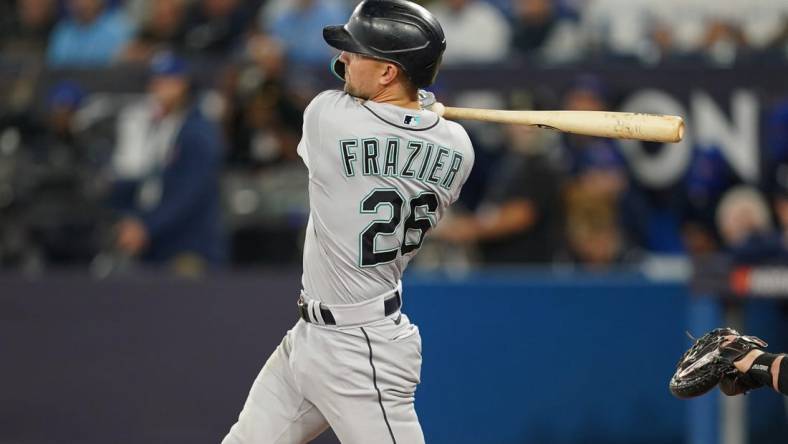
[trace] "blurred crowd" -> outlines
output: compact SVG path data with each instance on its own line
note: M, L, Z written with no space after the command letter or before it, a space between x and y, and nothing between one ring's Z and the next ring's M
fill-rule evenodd
M307 214L306 176L295 149L300 137L303 109L319 87L309 76L298 74L327 64L333 53L322 39L322 26L345 22L355 2L340 0L19 0L0 4L0 66L11 61L38 61L55 76L39 94L25 94L25 70L0 97L0 267L34 271L53 266L87 266L102 274L141 263L165 265L187 274L215 267L263 263L296 264ZM636 263L648 254L703 255L728 249L744 261L785 260L788 241L788 104L769 109L762 149L770 155L762 184L746 184L729 168L716 146L695 150L687 176L673 188L654 190L635 181L617 142L510 126L493 139L469 126L479 153L476 169L455 211L436 232L419 261L426 266L461 260L473 263L573 263L593 269L613 264ZM745 2L734 0L436 0L422 3L435 13L447 33L446 67L506 63L552 66L594 59L648 66L675 61L717 66L788 59L788 3L775 0ZM597 77L581 74L560 94L533 93L511 99L511 108L601 110L612 108L609 86ZM69 77L68 72L89 70L100 77L106 68L127 69L130 75L143 67L148 88L138 94L103 96ZM196 81L207 69L216 75L208 83Z
M502 62L520 56L532 57L542 63L560 63L595 56L620 58L649 64L672 58L697 59L725 65L737 60L761 56L785 58L788 54L788 3L778 0L741 1L737 0L434 0L422 2L440 19L450 43L444 58L445 65ZM330 52L322 42L320 31L324 23L342 23L357 2L348 0L18 0L0 4L0 45L4 54L44 54L51 66L96 66L149 59L156 50L163 47L183 53L216 54L232 58L255 48L254 40L263 35L274 38L290 63L323 65Z

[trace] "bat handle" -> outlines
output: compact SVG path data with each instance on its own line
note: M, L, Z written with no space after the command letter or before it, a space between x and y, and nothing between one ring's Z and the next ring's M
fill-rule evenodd
M444 116L446 108L443 104L439 102L436 102L431 105L427 108L442 117Z

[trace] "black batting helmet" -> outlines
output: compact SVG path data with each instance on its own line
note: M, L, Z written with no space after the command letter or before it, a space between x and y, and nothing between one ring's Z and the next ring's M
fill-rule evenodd
M436 76L446 44L444 33L439 23L431 13L421 6L406 0L365 0L356 7L347 24L324 27L323 37L329 45L342 51L361 54L395 63L403 68L414 85L418 87L424 87L433 83ZM333 69L343 78L343 66L336 60Z

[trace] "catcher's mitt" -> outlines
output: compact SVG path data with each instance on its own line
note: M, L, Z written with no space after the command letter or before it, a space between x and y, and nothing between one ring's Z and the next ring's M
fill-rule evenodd
M736 372L738 373L723 375L719 385L720 391L729 396L733 396L746 393L751 390L765 386L749 374L744 374Z
M727 383L736 380L739 374L733 364L752 350L766 347L767 343L755 336L745 336L730 328L718 328L700 337L678 362L676 371L669 383L670 391L678 398L689 398L699 396L707 392L717 385L725 377ZM734 336L733 341L723 346L727 336Z

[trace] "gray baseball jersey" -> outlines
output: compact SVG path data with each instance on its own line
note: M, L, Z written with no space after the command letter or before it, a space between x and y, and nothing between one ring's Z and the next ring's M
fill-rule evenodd
M434 227L449 205L456 200L472 166L474 158L471 143L463 128L428 111L410 110L386 104L360 101L340 91L326 91L314 99L305 112L304 129L298 151L309 169L311 211L305 239L303 289L305 298L330 306L337 320L336 327L300 320L271 355L253 385L237 421L222 444L299 444L307 442L330 426L343 444L394 443L423 444L424 439L415 409L415 389L420 380L421 338L418 329L405 315L395 311L383 319L383 296L394 292L410 259L416 254L430 228ZM340 326L337 309L374 306L378 302L376 317Z
M407 264L417 252L430 228L436 225L449 205L456 200L473 164L474 156L470 140L462 127L427 110L412 110L370 101L363 102L341 91L326 91L315 98L304 112L304 134L297 150L309 169L310 216L306 232L302 284L307 297L330 305L358 303L396 289Z

